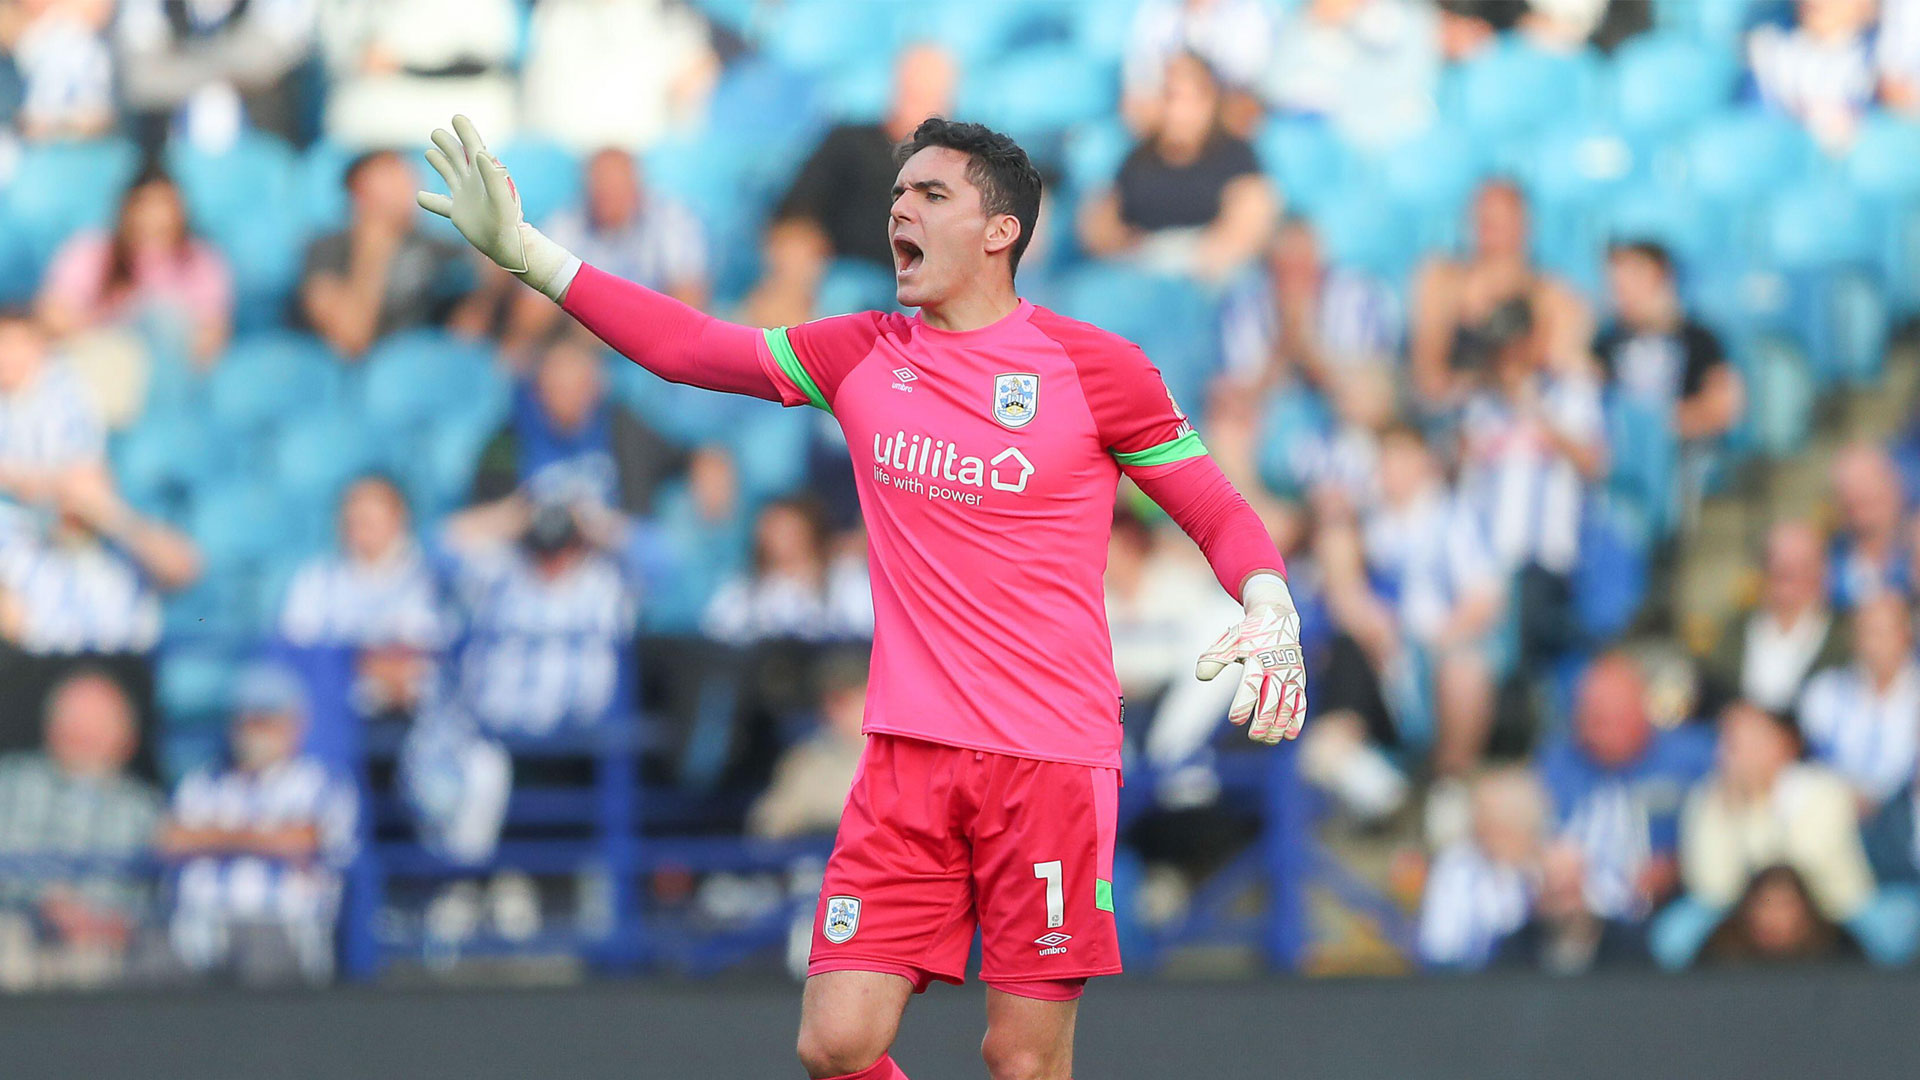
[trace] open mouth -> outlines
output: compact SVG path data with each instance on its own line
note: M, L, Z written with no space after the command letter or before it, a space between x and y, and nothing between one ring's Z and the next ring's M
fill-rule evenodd
M905 276L918 269L924 260L924 254L919 245L910 239L900 236L894 236L892 244L897 276Z

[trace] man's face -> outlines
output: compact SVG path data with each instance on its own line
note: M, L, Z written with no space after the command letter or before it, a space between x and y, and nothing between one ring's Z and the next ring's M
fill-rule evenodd
M903 307L921 307L942 302L970 287L989 269L989 253L1010 249L1020 227L1011 214L988 215L979 190L967 177L969 155L946 147L928 147L914 154L899 170L888 227L895 260L897 300Z
M1866 670L1880 678L1889 678L1908 662L1912 652L1912 628L1905 604L1898 593L1889 591L1875 596L1861 604L1855 615L1854 641L1857 657Z
M32 380L42 365L45 351L44 342L37 327L27 319L8 318L0 320L0 393L11 393L19 390Z
M244 770L255 771L292 758L298 749L302 726L299 717L288 713L259 712L244 714L235 720L231 734L231 745L236 763Z
M367 561L377 560L388 552L406 529L405 510L396 492L383 482L368 480L355 485L347 494L341 509L341 530L343 545L350 556Z
M1764 588L1767 607L1782 617L1799 613L1820 600L1826 593L1824 562L1820 539L1812 529L1797 523L1778 527L1769 540Z
M1718 752L1718 764L1725 781L1737 793L1747 798L1759 797L1770 791L1777 776L1795 756L1791 738L1776 727L1774 722L1751 705L1739 704L1730 708L1722 718Z
M601 401L603 388L598 358L576 343L569 341L555 345L544 357L537 377L536 388L543 410L554 423L563 430L576 430L586 422Z
M619 229L631 222L641 206L640 180L633 159L623 151L609 150L596 155L589 164L585 178L586 200L590 216L596 226L605 229Z
M1526 207L1519 192L1505 185L1490 185L1482 190L1476 199L1474 210L1477 245L1482 255L1510 256L1527 254L1528 228Z
M1644 684L1638 669L1630 662L1615 656L1596 662L1580 689L1576 721L1580 740L1594 758L1604 766L1616 767L1630 763L1640 757L1651 739L1652 729L1646 713Z
M88 677L68 683L58 690L49 710L46 736L48 753L64 772L76 776L99 777L119 772L131 758L136 742L134 719L127 700L113 683L101 677Z
M418 178L410 164L398 155L384 153L366 162L354 179L351 193L356 217L365 217L390 222L410 222L417 208L414 192L419 187Z
M1613 255L1608 264L1609 287L1616 307L1623 321L1631 326L1642 327L1657 323L1671 306L1672 284L1666 273L1657 262L1643 254L1628 251Z

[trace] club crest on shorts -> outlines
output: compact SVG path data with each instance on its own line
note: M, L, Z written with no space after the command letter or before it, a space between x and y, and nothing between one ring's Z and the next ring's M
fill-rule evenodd
M861 899L850 896L833 896L828 898L823 924L823 936L832 944L843 944L854 936L860 923Z
M993 418L1005 427L1016 429L1023 427L1036 415L1039 375L1030 373L1004 373L996 376L993 393Z

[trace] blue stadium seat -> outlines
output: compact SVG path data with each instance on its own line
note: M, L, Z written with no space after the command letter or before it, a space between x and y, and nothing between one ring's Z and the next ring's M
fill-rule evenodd
M232 466L235 448L231 442L222 438L199 415L161 411L147 413L141 420L116 438L112 455L115 476L129 498L146 510L178 511L192 491L222 475Z
M1881 373L1893 322L1885 292L1875 273L1858 268L1820 268L1788 274L1792 325L1798 339L1806 345L1817 381L1824 387L1844 382L1858 386L1872 383Z
M1652 240L1661 243L1679 260L1683 276L1692 270L1693 261L1707 254L1709 241L1707 228L1694 198L1687 193L1650 185L1633 185L1611 194L1603 204L1594 208L1595 230L1602 242L1629 240Z
M509 170L522 201L523 212L527 220L535 222L544 221L556 210L578 203L582 185L581 164L572 153L555 142L523 134L501 147L493 148L499 161Z
M1218 329L1212 304L1193 283L1181 278L1153 275L1121 265L1098 263L1075 270L1065 282L1060 313L1089 322L1136 342L1159 368L1176 399L1197 410L1204 400L1206 382L1216 364Z
M1612 641L1625 632L1644 600L1646 581L1646 546L1634 535L1638 524L1629 518L1623 520L1617 508L1605 499L1589 505L1583 514L1579 558L1573 577L1575 611L1585 638L1595 641Z
M1781 191L1770 200L1766 212L1766 254L1768 263L1782 270L1804 270L1863 265L1871 261L1874 247L1873 220L1847 186L1831 182L1812 182Z
M217 722L228 707L230 688L241 667L240 659L224 649L207 647L197 648L170 647L164 650L158 660L155 688L159 706L169 724L184 724Z
M1786 339L1774 336L1763 336L1736 342L1730 352L1741 373L1747 389L1748 403L1740 439L1760 455L1777 461L1798 454L1806 443L1811 424L1812 411L1817 395L1812 371L1803 354Z
M498 415L509 389L489 344L462 340L443 331L427 329L400 333L374 346L362 366L359 397L367 419L390 434L415 431L422 423L446 416L473 413Z
M904 5L880 4L864 5L858 18L849 18L844 8L825 0L789 0L771 11L757 40L763 52L791 70L812 74L826 73L856 56L891 56L898 44L898 17Z
M194 495L187 529L199 547L209 568L209 577L218 577L257 565L288 544L290 530L284 513L286 504L274 487L255 479L227 479L204 487Z
M1729 49L1737 48L1742 35L1767 5L1750 0L1655 0L1655 23L1660 29L1693 36L1706 43Z
M36 274L70 235L83 228L104 227L110 223L123 190L138 168L138 154L129 141L116 139L28 144L23 150L14 176L4 195L8 230L17 232L17 239Z
M819 317L869 310L892 310L895 306L896 285L893 272L865 260L841 258L832 262L820 285L815 304L815 314Z
M292 332L270 332L243 337L234 344L209 377L208 398L212 419L226 431L242 434L255 434L298 412L327 404L337 399L341 377L339 365L326 345L310 335Z
M961 90L959 112L1005 132L1022 141L1039 141L1056 135L1075 125L1111 115L1119 103L1118 73L1112 66L1090 62L1085 55L1068 46L1058 45L1020 51L968 78Z
M434 424L427 432L423 451L395 464L403 474L417 518L428 519L457 508L465 503L470 492L480 454L501 423L501 417L457 419Z
M1872 207L1882 223L1877 240L1877 257L1882 278L1888 287L1889 301L1904 314L1920 313L1920 123L1886 116L1869 117L1843 165L1850 185Z
M1334 265L1367 271L1397 284L1406 276L1417 254L1411 220L1388 200L1370 190L1353 186L1336 195L1325 197L1309 213L1320 236L1327 259Z
M1133 14L1141 0L1076 0L1073 4L1073 34L1076 44L1088 57L1117 63L1124 55L1133 21Z
M1429 225L1444 221L1451 234L1457 233L1459 222L1471 191L1487 174L1488 162L1469 134L1454 125L1438 123L1421 134L1366 157L1359 164L1360 169L1390 200L1418 218L1424 237Z
M1579 115L1594 99L1600 71L1596 55L1590 51L1563 53L1538 49L1517 36L1509 36L1455 68L1444 92L1445 113L1457 117L1476 137L1497 143L1530 133L1572 115Z
M208 153L183 140L168 144L165 164L180 186L191 216L197 224L219 236L237 224L253 223L294 213L298 198L300 161L291 147L274 135L247 131L234 145L220 153Z
M395 443L352 412L329 410L298 415L287 420L275 439L273 451L273 473L279 491L290 501L324 504L331 501L350 479L371 470L390 466ZM311 515L288 514L295 531L306 533L311 529Z
M299 206L306 219L301 223L310 231L321 233L343 228L348 219L349 200L343 186L344 173L355 155L354 151L333 142L322 140L311 144L300 161L297 181Z
M1626 534L1643 546L1668 535L1678 522L1678 443L1667 415L1623 394L1609 394L1605 412L1608 444L1611 448L1611 465L1607 489L1621 520L1633 526Z
M744 421L733 428L727 441L733 453L746 501L754 502L791 493L802 483L807 460L806 453L810 426L820 418L813 409L783 409L770 403L752 403Z
M1098 192L1113 182L1121 165L1134 144L1134 138L1118 118L1108 118L1078 125L1068 132L1063 144L1063 164L1067 189L1076 194Z
M1622 189L1623 185L1636 174L1635 149L1616 127L1598 123L1566 123L1549 129L1527 145L1518 171L1531 199L1539 206L1561 206L1597 202Z
M1255 148L1265 170L1277 179L1288 205L1310 213L1321 200L1342 189L1350 178L1352 169L1351 154L1328 126L1320 120L1297 117L1280 117L1268 122L1256 138Z
M959 3L929 2L905 6L897 31L901 41L936 41L952 52L965 71L973 72L1009 54L1042 42L1064 38L1069 32L1062 5L1033 3L1029 0L969 0ZM1098 63L1092 56L1086 58L1089 63Z
M1740 71L1732 53L1727 49L1710 45L1682 33L1654 33L1633 38L1621 45L1612 58L1613 105L1620 127L1635 138L1652 139L1670 135L1706 119L1729 104Z
M1686 140L1685 164L1689 187L1708 199L1720 201L1745 201L1770 193L1802 175L1814 158L1813 144L1802 127L1786 117L1757 109L1742 109L1708 120Z

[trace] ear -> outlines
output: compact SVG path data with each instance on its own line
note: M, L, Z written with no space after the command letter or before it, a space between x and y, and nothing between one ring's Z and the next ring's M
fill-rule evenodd
M985 235L985 250L990 256L1009 250L1019 237L1021 230L1019 220L1012 214L993 215L989 220Z

